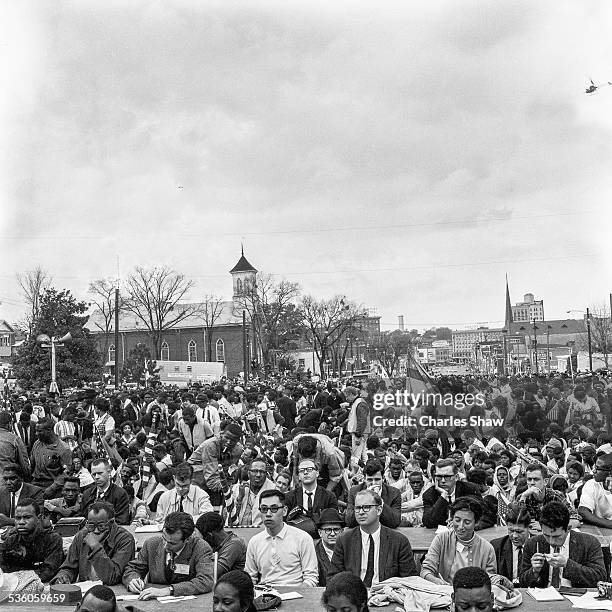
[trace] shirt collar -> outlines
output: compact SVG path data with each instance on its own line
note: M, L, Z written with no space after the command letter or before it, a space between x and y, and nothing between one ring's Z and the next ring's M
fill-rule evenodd
M23 482L22 484L18 490L13 493L16 499L19 498L23 489Z
M284 524L280 532L275 536L270 535L270 533L266 531L266 539L271 539L274 537L276 537L280 539L284 539L286 537L288 529L287 528L287 524Z
M189 501L193 501L194 494L195 490L195 485L191 484L187 493L184 497L184 499L186 499ZM180 497L181 497L175 489L176 496L177 502Z

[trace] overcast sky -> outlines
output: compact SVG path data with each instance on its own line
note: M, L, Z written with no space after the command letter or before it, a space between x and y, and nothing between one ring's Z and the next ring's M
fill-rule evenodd
M210 293L231 297L230 269L239 257L241 240L254 267L300 283L304 292L323 298L339 292L379 312L384 329L396 328L399 313L409 328L503 321L506 272L513 303L528 291L545 300L546 318L564 318L566 310L606 303L612 287L612 85L589 97L583 92L589 81L612 82L612 3L607 0L502 2L468 1L337 2L75 1L20 2L3 3L0 25L0 108L2 156L0 166L0 319L17 320L24 309L14 274L41 265L54 277L54 284L84 298L89 281L103 277L125 276L136 265L167 264L198 282L191 299Z

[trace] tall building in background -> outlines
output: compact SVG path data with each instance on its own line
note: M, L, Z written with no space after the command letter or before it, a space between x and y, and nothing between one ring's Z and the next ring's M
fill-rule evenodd
M544 321L544 309L543 300L535 300L533 294L529 293L524 295L524 301L516 303L512 308L512 321L516 323L521 322Z

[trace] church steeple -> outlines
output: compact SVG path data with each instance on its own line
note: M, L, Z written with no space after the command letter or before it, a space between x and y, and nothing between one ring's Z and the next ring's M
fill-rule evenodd
M241 256L237 263L230 271L233 278L233 297L234 301L238 300L246 294L248 294L255 285L255 282L257 271L248 261L245 257L243 245L241 243Z

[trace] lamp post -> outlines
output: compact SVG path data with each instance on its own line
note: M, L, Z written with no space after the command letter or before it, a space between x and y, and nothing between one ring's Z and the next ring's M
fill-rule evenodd
M534 355L535 373L537 376L538 372L538 362L537 341L537 330L536 321L537 320L533 319L534 342L533 344L534 350Z
M593 371L592 354L591 324L590 317L590 310L587 306L586 311L580 310L569 310L565 312L569 313L567 314L576 312L586 314L587 339L588 343L589 366L589 370L592 374Z
M37 336L36 341L40 344L42 348L51 348L51 381L49 389L49 393L55 393L59 394L59 389L56 380L56 347L63 347L65 342L71 341L72 337L69 332L60 338L54 336L50 337L46 334L41 334Z

